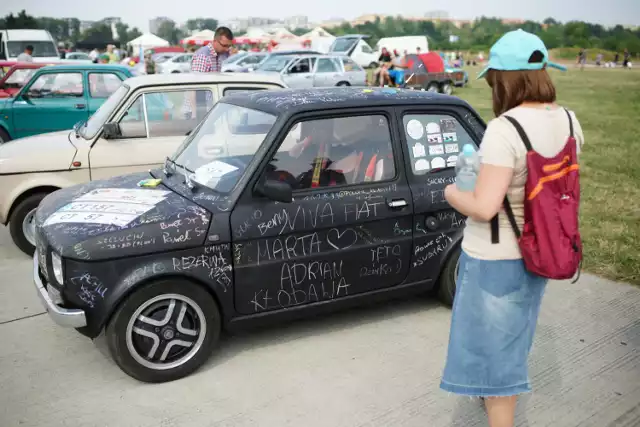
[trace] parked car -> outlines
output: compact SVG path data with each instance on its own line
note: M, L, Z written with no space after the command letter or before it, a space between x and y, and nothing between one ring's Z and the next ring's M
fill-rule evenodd
M93 61L89 55L90 54L88 54L84 52L66 52L64 58L65 61L85 62L89 62L93 63Z
M26 84L37 69L41 68L48 64L38 63L16 63L16 65L12 66L0 80L0 98L10 98L20 91L21 88Z
M88 119L121 84L121 82L132 75L131 71L126 67L118 65L94 64L83 64L46 66L39 69L34 73L28 82L14 97L0 100L0 144L14 139L72 128L75 123Z
M224 72L228 72L245 71L243 70L251 71L259 66L270 54L266 52L250 52L248 53L235 55L223 63L221 70Z
M204 116L213 103L225 95L235 91L277 89L286 86L279 78L249 74L212 73L208 74L179 74L140 76L126 80L88 120L72 129L13 141L0 145L0 222L9 228L13 241L24 252L32 256L35 244L33 219L36 207L47 194L73 185L138 171L158 166L171 154Z
M162 168L58 190L44 199L36 213L37 246L32 272L39 297L54 321L92 338L104 331L112 356L122 370L138 380L153 382L170 381L187 375L203 364L217 345L221 330L329 311L373 300L437 291L447 304L452 303L465 218L444 201L444 187L456 179L451 165L464 143L479 145L486 124L466 102L456 97L399 89L328 88L307 90L258 91L223 97Z
M275 57L282 56L287 56L308 55L323 55L323 53L321 52L309 49L284 49L282 50L275 50L267 53L267 56L261 61L259 65L251 65L237 68L233 71L238 72L250 72L255 70L268 59ZM250 52L253 53L260 54L263 52Z
M156 64L156 73L160 74L177 73L186 73L190 72L190 67L193 53L185 53L169 57L161 62Z
M329 87L334 86L367 86L367 72L348 56L336 55L279 55L270 57L261 64L255 71L259 73L274 74L279 74L284 82L291 88Z

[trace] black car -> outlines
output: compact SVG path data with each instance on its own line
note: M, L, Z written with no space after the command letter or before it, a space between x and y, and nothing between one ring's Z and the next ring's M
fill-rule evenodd
M221 330L329 311L368 301L435 291L446 304L452 304L464 218L444 201L444 187L456 180L452 168L458 153L466 142L478 146L486 125L468 104L458 98L434 93L397 89L328 88L307 90L254 91L229 95L220 100L161 169L99 181L59 190L46 197L37 210L34 279L39 294L53 320L93 339L104 330L112 356L124 372L144 382L163 382L183 377L202 365L215 347Z

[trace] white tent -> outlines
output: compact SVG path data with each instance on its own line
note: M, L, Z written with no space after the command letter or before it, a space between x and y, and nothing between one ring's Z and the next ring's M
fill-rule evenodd
M301 36L301 38L306 39L325 38L329 38L334 39L336 38L324 29L320 27L317 27Z
M194 44L194 42L210 42L213 40L215 33L214 31L207 29L195 33L189 37L186 38L181 41L182 44Z
M146 33L128 42L127 45L136 48L140 46L144 49L147 49L160 46L169 46L169 42L151 33Z
M280 28L276 30L275 30L273 34L273 39L276 41L281 41L285 40L290 41L295 41L299 38L298 37L286 29L284 28Z

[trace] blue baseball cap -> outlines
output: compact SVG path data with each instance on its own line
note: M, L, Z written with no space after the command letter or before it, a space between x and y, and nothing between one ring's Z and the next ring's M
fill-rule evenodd
M477 77L479 79L485 76L489 69L493 69L503 71L538 70L543 69L547 66L561 70L566 72L566 67L549 61L548 55L548 51L542 40L534 34L525 31L521 29L517 29L506 33L492 46L490 51L488 65ZM537 62L529 62L532 54L537 51L542 54L542 60Z

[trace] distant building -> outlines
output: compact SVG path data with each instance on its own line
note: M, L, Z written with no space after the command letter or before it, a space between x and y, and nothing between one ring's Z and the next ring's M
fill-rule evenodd
M288 17L284 19L284 26L289 29L304 28L309 28L309 20L307 16L299 15L295 16Z
M427 20L449 20L450 17L448 12L446 11L431 11L424 14L424 19Z
M154 34L156 34L159 30L162 24L166 22L172 22L171 18L165 17L157 17L150 20L149 21L149 31Z
M82 20L80 22L80 29L79 27L80 32L82 32L86 31L98 23L96 21Z

